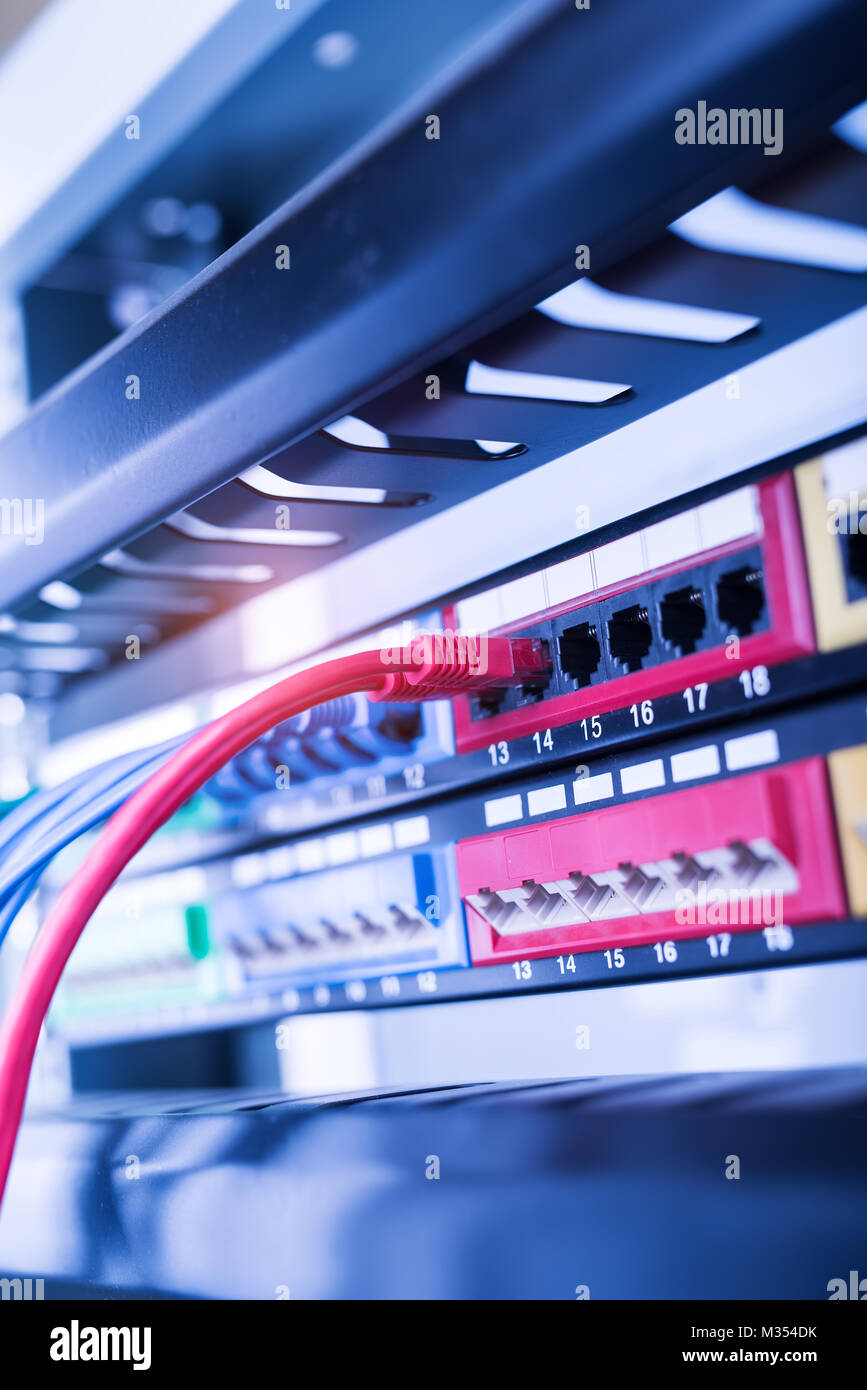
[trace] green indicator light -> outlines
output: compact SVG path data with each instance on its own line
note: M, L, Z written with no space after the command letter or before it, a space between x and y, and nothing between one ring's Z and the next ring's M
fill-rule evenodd
M185 912L185 919L188 945L191 955L197 960L202 960L208 955L210 947L207 908L201 904L193 904L186 907Z

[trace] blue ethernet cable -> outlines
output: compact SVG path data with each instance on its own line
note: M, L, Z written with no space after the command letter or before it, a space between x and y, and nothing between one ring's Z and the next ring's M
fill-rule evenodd
M167 758L188 736L182 735L150 749L124 755L76 777L59 787L31 798L14 812L18 822L9 836L7 821L1 823L7 834L0 837L0 857L5 843L13 845L0 874L0 946L19 911L36 886L46 865L63 848L111 814L152 772L155 764ZM28 817L16 816L25 806L30 810Z

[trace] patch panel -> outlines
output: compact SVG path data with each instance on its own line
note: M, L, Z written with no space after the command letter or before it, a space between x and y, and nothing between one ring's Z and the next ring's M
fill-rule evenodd
M829 755L829 766L839 839L851 911L857 917L867 917L867 743L860 746L836 750Z
M222 972L210 933L205 879L201 869L181 870L118 884L92 919L72 955L52 1007L51 1022L57 1027L95 1016L127 1018L132 1014L215 1003L222 995Z
M796 468L795 472L819 650L832 651L867 640L867 437L863 437Z
M398 854L309 874L304 872L304 863L313 861L303 841L295 848L277 850L290 876L221 894L213 915L213 930L225 960L229 992L255 988L265 980L312 977L324 982L465 963L466 955L450 852L443 848L411 854ZM331 844L331 864L340 856L340 844ZM379 846L372 837L371 851Z
M89 925L71 959L50 1016L54 1027L127 1028L131 1020L219 1012L220 1008L300 983L322 985L445 968L467 964L466 935L455 882L453 850L449 845L395 853L395 839L410 845L428 834L424 816L277 846L262 852L219 861L207 869L181 870L138 877L117 885Z
M411 703L375 705L359 694L327 702L280 725L248 747L221 770L208 786L209 793L224 805L245 806L253 796L337 776L350 780L375 770L383 776L406 763L407 757L422 764L445 755L450 745L445 733L442 708Z
M733 931L770 925L842 918L846 910L824 759L813 757L789 765L526 827L501 831L457 842L456 855L459 889L466 908L472 962L479 965L706 934L722 925Z
M731 675L741 669L776 664L815 649L807 581L800 545L797 507L791 475L785 474L721 498L587 554L462 602L446 614L446 622L463 629L480 628L541 638L548 645L554 669L548 682L455 703L456 744L460 753L617 709Z

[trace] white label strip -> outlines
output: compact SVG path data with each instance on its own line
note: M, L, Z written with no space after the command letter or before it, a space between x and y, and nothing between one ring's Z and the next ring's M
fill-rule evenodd
M724 495L700 506L696 510L703 549L709 549L754 535L761 535L763 530L756 489L752 487L746 487Z
M593 552L597 588L601 589L639 576L647 569L647 565L641 532L636 532L613 541Z
M639 583L643 574L733 541L761 536L763 530L757 489L752 484L567 561L460 601L456 608L458 627L467 632L489 631L559 605L593 595L597 589L633 578Z
M568 326L709 343L727 342L756 326L761 321L754 316L667 302L610 291L585 278L567 286L535 307L546 316Z
M719 749L714 745L708 745L670 756L672 776L675 783L701 778L714 775L720 771Z
M499 599L502 623L510 623L530 614L543 612L548 605L543 572L538 572L500 586Z
M612 797L614 793L612 773L604 773L576 779L573 783L573 795L576 806Z
M522 799L520 793L510 796L489 800L484 803L485 822L490 828L512 821L521 819L523 814Z
M596 587L590 554L586 553L562 562L548 569L545 574L549 605L553 606L573 600L593 593Z
M586 404L604 403L632 389L628 384L615 383L494 368L473 360L467 370L465 389L468 393L515 397L569 401Z
M268 877L272 879L279 879L287 877L293 872L295 863L294 847L287 845L281 845L265 852Z
M670 225L670 230L691 243L715 251L857 273L867 270L867 228L789 209L782 209L763 204L732 187L719 193Z
M329 864L336 865L346 863L358 858L359 850L357 834L353 831L346 831L326 837L325 846Z
M625 793L637 792L665 785L665 771L663 759L654 759L625 767L620 770L621 790Z
M566 792L565 785L561 784L553 786L530 790L527 795L529 815L533 816L565 809L566 805Z
M267 874L265 857L261 854L244 855L232 861L230 868L230 875L232 883L239 887L249 887L257 885L265 881Z
M369 857L390 852L394 846L392 827L388 824L380 824L361 828L359 832L360 849L362 857Z
M317 839L300 842L296 847L297 864L300 871L308 872L317 870L325 866L325 849L322 840Z
M735 771L778 761L780 756L778 736L774 729L766 730L730 739L724 742L725 759L728 770Z
M427 843L430 839L430 824L427 816L417 816L395 822L393 827L395 844L398 848L407 848Z

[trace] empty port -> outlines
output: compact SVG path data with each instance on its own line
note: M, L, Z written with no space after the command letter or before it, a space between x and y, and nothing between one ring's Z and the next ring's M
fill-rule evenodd
M776 868L774 857L766 857L756 851L756 849L739 841L733 841L730 846L731 856L729 867L729 875L738 887L750 887L767 872Z
M398 743L411 743L417 740L423 732L422 714L420 705L407 703L394 704L383 706L383 713L379 717L379 712L375 715L377 732L391 741Z
M623 863L620 867L621 875L620 892L634 908L642 912L647 911L650 905L664 887L662 879L631 863Z
M726 630L742 637L751 633L763 614L765 607L765 594L761 570L747 566L721 573L716 581L717 607L720 621Z
M530 879L523 884L525 895L523 906L530 915L543 924L553 921L563 912L563 899L561 895Z
M519 702L526 701L538 701L543 699L550 683L550 679L542 679L525 684L520 687Z
M629 607L615 611L608 620L608 642L612 657L630 672L639 671L652 646L653 634L646 607L642 605L634 605Z
M593 877L577 871L571 871L568 877L570 896L579 912L588 919L601 915L614 897L613 889L607 884L597 882Z
M602 653L595 624L584 622L564 629L559 637L559 653L560 663L563 673L582 687L590 684L600 665Z
M850 531L845 537L844 561L846 573L848 597L852 602L867 594L867 533L862 533L860 529ZM867 526L867 517L859 514L859 529L862 524Z
M666 643L680 656L693 653L704 634L707 624L707 616L702 591L691 584L682 587L664 594L659 605L661 632Z
M500 713L505 699L505 691L499 690L487 691L471 700L471 717L475 720L489 718Z

